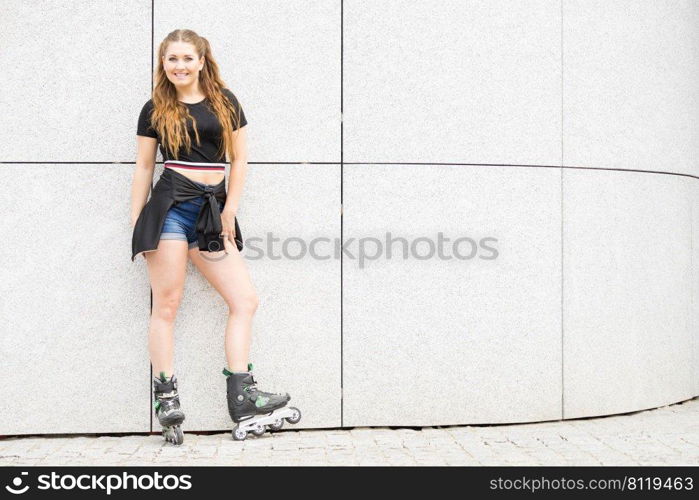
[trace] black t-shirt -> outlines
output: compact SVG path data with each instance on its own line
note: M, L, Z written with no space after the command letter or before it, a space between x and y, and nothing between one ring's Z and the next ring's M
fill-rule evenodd
M178 160L193 162L225 162L225 152L223 157L216 157L220 145L222 128L216 116L208 106L208 97L195 104L184 103L188 108L190 113L196 120L201 145L197 145L191 120L188 120L187 129L191 139L191 149L189 154L185 153L187 148L183 145L178 152ZM150 98L143 106L138 119L137 130L137 135L156 138L160 146L160 150L164 161L173 160L168 150L164 146L158 134L151 126L151 115L153 108L153 102ZM228 88L221 89L232 103L238 114L241 128L247 124L246 118L241 106L234 94ZM236 124L233 120L234 131Z

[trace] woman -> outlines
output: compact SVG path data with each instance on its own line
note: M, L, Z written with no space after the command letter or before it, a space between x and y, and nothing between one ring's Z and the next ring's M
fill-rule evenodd
M154 406L166 440L180 445L183 438L180 425L184 418L177 391L177 382L173 372L173 330L176 313L182 296L188 257L228 304L229 312L225 335L227 389L229 414L235 423L284 407L290 398L288 394L274 394L257 390L248 361L252 319L258 304L258 299L240 251L243 245L236 217L246 172L246 117L235 95L225 87L208 41L191 30L174 30L161 42L152 98L142 107L137 126L137 158L132 187L132 262L140 253L146 259L153 299L149 331L149 351L152 367L161 376L153 378ZM152 182L158 142L164 162L164 170L146 204ZM231 168L227 194L225 187L225 166L230 161ZM281 419L276 418L271 428L281 428ZM246 422L247 428L264 431L261 425L251 426Z

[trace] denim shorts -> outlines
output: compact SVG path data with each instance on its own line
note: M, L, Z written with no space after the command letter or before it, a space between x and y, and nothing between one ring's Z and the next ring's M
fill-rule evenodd
M161 233L160 239L170 239L187 241L189 250L198 246L198 240L196 232L196 221L201 206L204 202L206 196L202 195L201 196L182 202L173 205L167 212ZM214 187L215 185L201 183L193 181L202 188L206 188L207 186ZM222 201L218 201L219 209L221 211L224 205Z

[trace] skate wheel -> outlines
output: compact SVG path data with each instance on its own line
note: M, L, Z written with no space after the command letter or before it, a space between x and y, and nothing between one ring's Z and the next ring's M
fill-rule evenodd
M183 442L183 432L179 425L178 426L174 428L174 435L173 444L177 445L181 445Z
M293 415L290 417L286 417L287 422L291 424L295 424L299 422L301 418L301 413L299 409L295 407L290 407L289 409L293 411Z
M166 441L175 445L181 445L183 442L183 432L179 425L177 426L173 426L162 430L162 435Z
M241 441L245 440L247 436L247 432L239 427L239 425L235 425L237 426L233 429L232 434L233 439L237 441Z
M260 425L259 425L254 428L256 429L252 430L252 432L254 435L258 437L263 435L265 432L265 427Z
M269 424L268 427L271 431L276 431L280 430L283 426L284 421L282 420L284 419L277 419L273 424Z

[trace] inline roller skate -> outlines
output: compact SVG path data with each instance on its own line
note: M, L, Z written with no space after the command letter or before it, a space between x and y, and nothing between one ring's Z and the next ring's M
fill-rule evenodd
M301 417L301 413L296 407L286 407L290 397L288 393L281 394L265 392L258 389L252 373L253 365L249 363L247 372L231 372L224 368L222 373L227 376L227 398L229 414L232 420L237 424L231 433L234 440L245 440L249 431L258 437L264 434L266 430L277 431L282 428L284 420L292 424L297 424Z
M160 378L153 377L154 403L155 412L162 427L162 434L166 441L178 445L183 444L183 433L181 429L181 424L186 417L180 407L180 403L177 388L177 381L174 374L169 378L165 377L165 372L160 372Z

